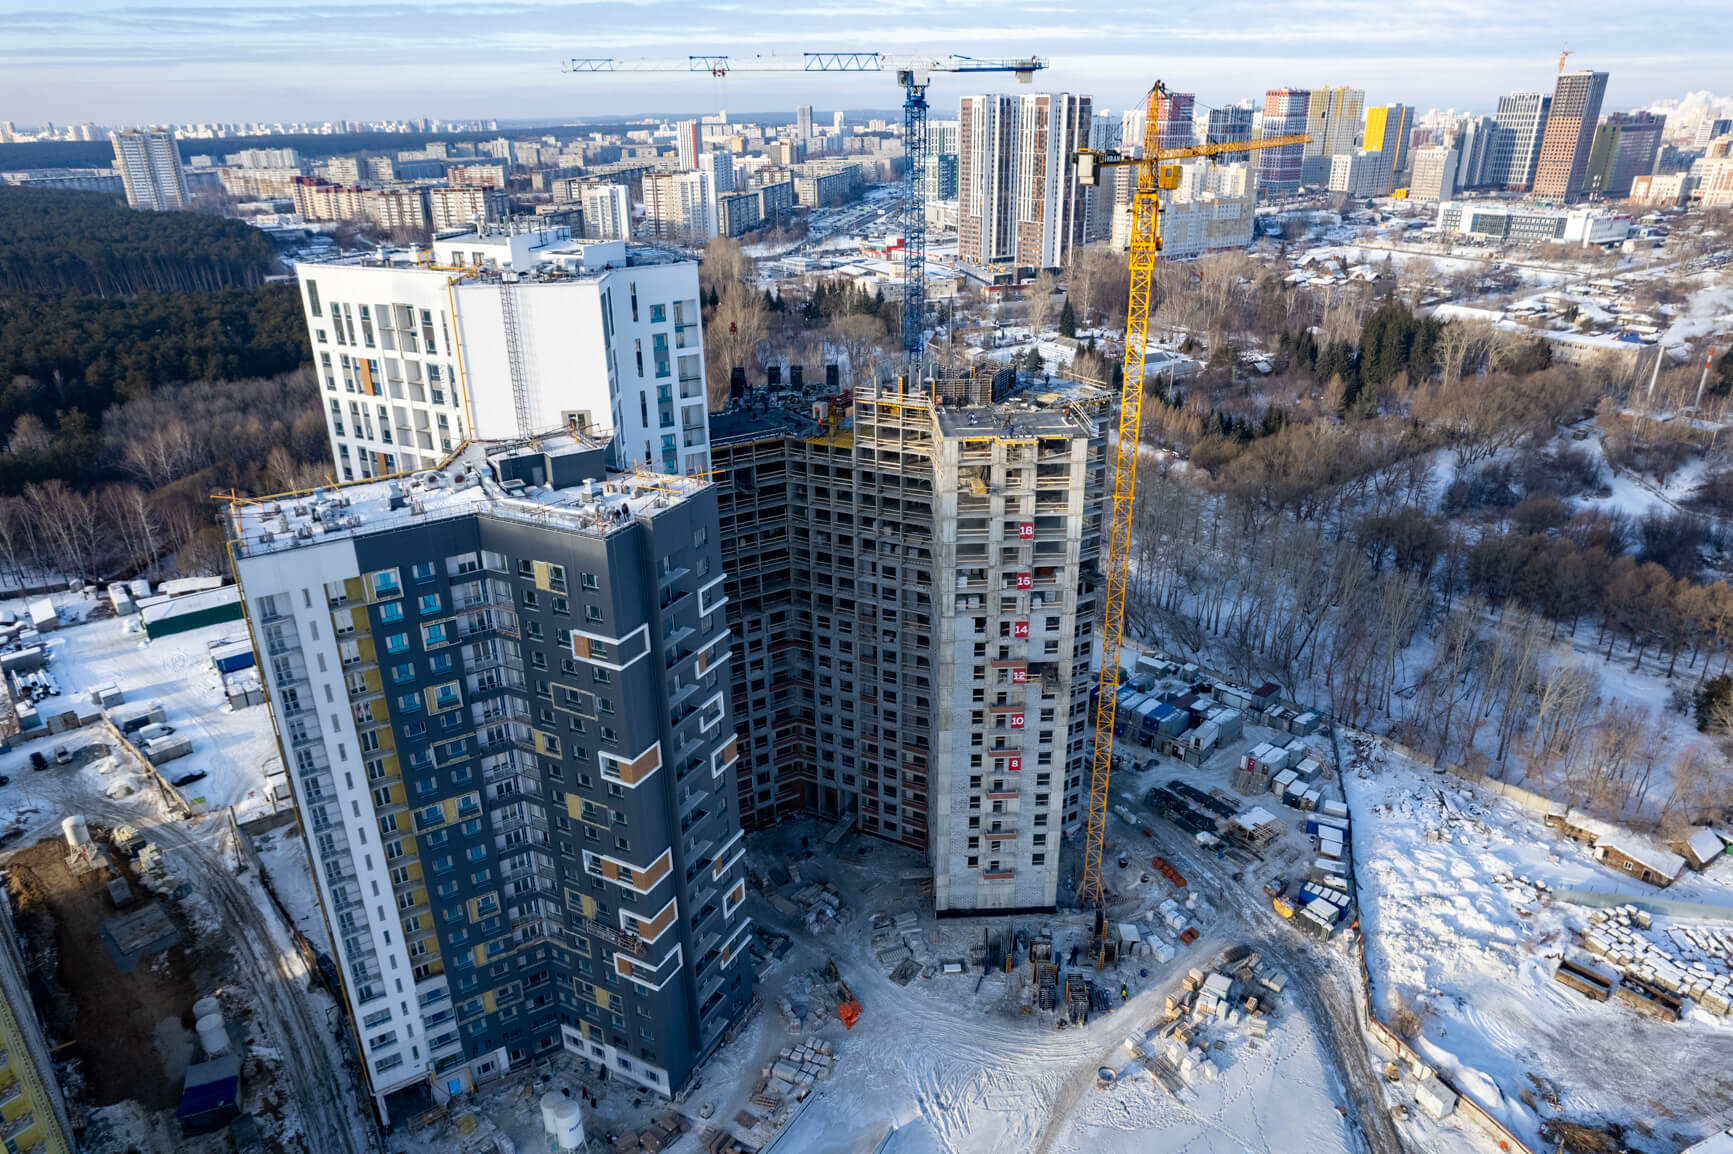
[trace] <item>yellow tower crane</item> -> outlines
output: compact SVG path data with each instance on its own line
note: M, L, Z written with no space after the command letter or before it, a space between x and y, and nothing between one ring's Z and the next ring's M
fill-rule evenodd
M1140 154L1128 156L1116 150L1079 149L1076 160L1080 184L1098 185L1102 168L1133 167L1136 181L1131 201L1130 276L1123 366L1124 370L1115 449L1108 558L1104 567L1106 582L1105 616L1095 718L1091 787L1083 871L1078 897L1080 905L1099 907L1105 898L1102 865L1120 655L1122 644L1146 354L1151 306L1153 269L1162 245L1160 192L1178 187L1180 166L1162 162L1211 157L1266 148L1305 145L1308 135L1287 135L1236 142L1171 148L1160 147L1164 85L1158 81L1148 95L1144 138Z

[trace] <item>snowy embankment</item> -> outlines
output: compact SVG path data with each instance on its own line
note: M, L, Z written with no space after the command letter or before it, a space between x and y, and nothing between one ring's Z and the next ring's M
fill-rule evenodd
M1543 1123L1554 1117L1590 1124L1617 1123L1654 1140L1635 1149L1675 1150L1733 1112L1733 1087L1724 1079L1680 1075L1720 1067L1733 1049L1733 1020L1716 1017L1691 1004L1676 1024L1643 1017L1619 1002L1594 1002L1553 980L1560 956L1585 961L1580 935L1593 911L1553 896L1566 888L1733 907L1733 858L1723 858L1703 874L1689 873L1663 892L1596 864L1587 848L1546 828L1537 815L1382 747L1344 775L1352 813L1363 928L1375 1010L1395 1026L1411 1012L1420 1031L1412 1046L1537 1149ZM1670 931L1706 923L1656 916L1651 934L1664 942ZM1707 959L1705 965L1726 967L1733 959Z

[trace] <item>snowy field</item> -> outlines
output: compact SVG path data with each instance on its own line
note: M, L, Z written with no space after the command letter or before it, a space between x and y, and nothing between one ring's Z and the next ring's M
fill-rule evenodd
M1733 907L1733 859L1724 857L1705 874L1688 873L1665 892L1621 876L1593 861L1588 848L1563 838L1512 804L1382 749L1347 773L1367 955L1378 1013L1386 1020L1402 1005L1420 1016L1422 1037L1414 1047L1476 1097L1515 1132L1535 1145L1544 1121L1556 1116L1587 1124L1620 1123L1633 1150L1672 1153L1733 1115L1733 1086L1723 1077L1697 1077L1685 1071L1724 1070L1733 1046L1733 1023L1691 1005L1682 1021L1673 1024L1646 1018L1617 1002L1595 1003L1557 983L1552 976L1560 955L1588 961L1579 939L1592 911L1551 896L1554 890L1577 889ZM1467 1149L1444 1128L1432 1127L1431 1152ZM1652 935L1659 943L1670 929L1706 923L1655 916Z
M231 710L223 694L221 676L210 664L209 645L222 640L247 641L245 623L236 620L147 642L142 632L129 632L126 625L137 622L137 616L86 619L97 602L59 593L53 597L65 620L82 619L41 637L50 658L48 667L68 701L89 702L92 689L111 684L121 687L128 705L155 701L164 707L167 724L192 741L192 753L164 765L164 775L172 778L203 770L208 776L182 790L189 802L202 797L210 809L234 806L241 821L270 812L267 777L282 771L266 705ZM32 747L47 750L62 740L43 737L31 741ZM108 741L105 731L84 730L87 741Z

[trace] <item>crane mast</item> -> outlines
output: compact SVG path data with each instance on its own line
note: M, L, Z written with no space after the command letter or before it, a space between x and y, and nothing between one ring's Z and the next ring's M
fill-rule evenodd
M902 329L906 380L912 384L922 377L925 356L926 230L924 166L928 151L928 89L932 73L1010 73L1020 83L1031 83L1034 73L1049 66L1043 57L995 59L951 55L939 57L862 52L810 52L797 55L770 54L736 57L720 54L692 55L684 58L632 59L573 57L562 63L563 71L574 73L683 72L725 77L731 72L893 72L897 84L904 89L905 173Z
M1079 149L1076 157L1080 184L1097 185L1101 168L1132 167L1136 182L1131 198L1130 271L1121 396L1117 423L1105 577L1104 624L1095 710L1092 767L1083 872L1078 892L1079 905L1099 908L1106 899L1102 869L1116 702L1123 637L1145 367L1155 261L1162 247L1160 192L1178 187L1179 169L1162 161L1206 157L1306 143L1310 138L1302 134L1230 143L1170 148L1160 148L1160 100L1167 92L1159 80L1148 94L1144 138L1139 155L1128 156L1116 150Z

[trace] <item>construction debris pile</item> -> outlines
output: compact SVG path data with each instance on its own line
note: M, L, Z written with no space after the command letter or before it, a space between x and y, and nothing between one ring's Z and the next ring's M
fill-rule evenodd
M1620 981L1613 994L1632 1008L1671 1020L1682 1011L1681 999L1689 997L1706 1012L1721 1017L1733 1016L1733 930L1707 926L1678 927L1669 931L1665 943L1648 935L1653 923L1650 914L1629 904L1591 913L1591 927L1582 934L1583 949L1617 970Z
M732 1120L735 1130L733 1134L718 1128L706 1128L699 1133L700 1147L708 1154L731 1154L735 1151L755 1152L769 1144L780 1129L790 1121L798 1108L811 1094L818 1083L830 1081L836 1058L830 1043L820 1040L809 1040L798 1045L784 1048L753 1083L749 1101L752 1108L739 1110Z
M837 887L826 881L805 882L799 862L791 862L784 866L773 867L769 874L756 874L754 882L772 905L785 915L801 918L807 931L815 935L840 930L853 922L853 912L847 908Z
M912 909L893 914L883 912L872 914L870 924L872 929L871 946L878 964L887 969L893 981L904 986L918 974L930 978L938 971L938 962L925 935L921 932L919 914Z
M612 1154L659 1154L677 1142L680 1136L691 1129L691 1121L678 1111L670 1110L658 1115L646 1129L617 1137L610 1147ZM725 1146L717 1149L713 1154L728 1150Z
M1272 999L1286 986L1286 976L1265 966L1259 954L1241 946L1225 951L1220 968L1208 973L1194 966L1182 982L1182 992L1167 996L1162 1023L1152 1030L1132 1034L1125 1039L1125 1048L1158 1083L1177 1098L1186 1084L1215 1080L1224 1061L1229 1043L1241 1037L1249 1048L1256 1049L1267 1036Z

